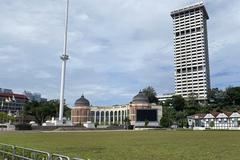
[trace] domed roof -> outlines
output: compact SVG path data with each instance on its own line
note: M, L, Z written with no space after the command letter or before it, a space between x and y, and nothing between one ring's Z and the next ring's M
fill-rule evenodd
M84 96L83 94L80 98L75 101L75 106L90 106L90 103Z
M140 91L137 95L133 97L132 103L134 104L149 103L148 97L144 95L144 93Z

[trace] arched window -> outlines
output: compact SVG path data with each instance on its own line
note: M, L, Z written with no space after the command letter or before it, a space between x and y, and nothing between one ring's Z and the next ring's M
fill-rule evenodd
M92 111L90 113L90 121L93 122L94 122L94 119L95 113L96 112Z
M121 121L121 111L118 111L118 123L122 122Z
M110 114L110 119L111 117L110 121L112 124L113 120L113 111L111 111Z
M104 122L104 111L101 111L101 122Z
M109 121L109 111L106 111L105 113L106 119L107 124Z
M96 111L96 121L99 122L99 113L100 115L99 111Z
M117 111L114 111L114 119L115 117L114 122L117 123Z

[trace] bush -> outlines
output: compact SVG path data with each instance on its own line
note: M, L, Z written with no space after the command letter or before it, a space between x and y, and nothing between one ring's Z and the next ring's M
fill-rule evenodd
M16 130L32 130L32 126L29 124L23 123L25 124L16 124L15 127Z

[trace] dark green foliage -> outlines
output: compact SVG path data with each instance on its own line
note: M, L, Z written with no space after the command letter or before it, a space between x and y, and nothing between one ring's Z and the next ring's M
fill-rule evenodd
M34 117L36 122L36 123L40 124L40 125L46 121L48 117L51 117L56 115L56 111L55 106L51 106L51 103L47 104L47 102L40 102L32 101L34 102L29 102L24 105L24 114L26 115L30 115Z
M230 87L226 89L225 93L226 97L225 95L225 100L228 105L240 105L240 87Z
M209 103L213 103L219 105L224 105L225 97L225 91L221 90L217 88L212 88L214 89L211 89L208 91Z
M129 129L129 126L132 124L130 122L132 121L128 118L130 117L126 117L123 121L124 123L125 129Z
M158 100L156 96L157 96L157 94L154 88L150 86L149 86L145 88L144 88L142 92L148 97L150 103L154 103L158 104Z
M185 101L183 97L180 95L174 95L172 98L172 104L173 108L177 111L183 111L185 105Z
M185 112L177 112L176 115L176 121L179 127L186 127L187 125L187 121L186 116L187 116Z
M15 127L16 130L32 130L32 128L30 124L29 124L23 123L25 124L16 124Z
M163 116L160 121L160 126L166 128L170 126L169 124L173 123L171 122L170 121L167 116Z
M11 116L10 117L7 113L3 112L0 112L0 123L8 123L10 120L11 122L15 121L15 118Z
M48 100L50 101L42 102L37 102L35 101L29 102L24 105L24 115L28 115L33 116L37 124L38 123L40 125L45 122L48 118L54 117L58 117L59 103L59 101L57 100ZM64 116L70 116L70 110L66 105L64 108Z
M160 121L161 128L162 127L166 127L164 128L169 127L175 122L176 117L174 116L176 116L176 112L174 108L171 106L164 105L163 108L163 116Z

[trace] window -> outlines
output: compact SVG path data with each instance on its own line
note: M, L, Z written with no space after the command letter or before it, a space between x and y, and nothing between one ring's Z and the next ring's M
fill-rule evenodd
M192 30L191 28L191 33L195 33L195 28L193 28Z

